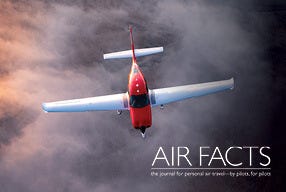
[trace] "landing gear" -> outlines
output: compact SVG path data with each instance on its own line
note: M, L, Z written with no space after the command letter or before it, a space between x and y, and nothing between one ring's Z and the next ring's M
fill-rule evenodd
M142 137L143 138L145 138L145 135L146 127L141 127L140 129Z
M163 110L164 108L164 106L162 105L160 105L160 109Z
M122 114L122 110L117 110L117 115L121 115Z

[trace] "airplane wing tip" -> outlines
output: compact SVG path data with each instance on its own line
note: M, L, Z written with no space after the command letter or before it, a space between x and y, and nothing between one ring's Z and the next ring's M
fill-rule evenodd
M231 81L231 85L232 85L230 89L233 90L234 88L234 78L233 77L229 80Z
M42 110L46 113L48 113L48 110L47 103L42 103Z

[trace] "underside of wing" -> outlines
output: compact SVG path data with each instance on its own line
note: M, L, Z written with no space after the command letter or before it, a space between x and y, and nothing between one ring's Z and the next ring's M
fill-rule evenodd
M219 81L204 83L187 85L174 87L165 88L150 90L149 94L151 103L153 107L170 103L190 98L195 97L201 96L226 90L231 89L233 89L234 85L234 81L232 77L232 79Z
M53 102L44 103L43 102L42 107L45 112L77 112L92 111L96 111L103 110L101 111L112 110L128 110L128 97L127 93L121 93L123 94L118 94L102 96L94 97L79 99L68 100Z

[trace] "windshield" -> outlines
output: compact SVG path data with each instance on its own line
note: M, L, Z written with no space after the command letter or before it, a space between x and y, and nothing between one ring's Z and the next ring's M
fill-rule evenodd
M143 94L139 95L134 95L130 96L130 106L135 108L139 108L147 106L150 103L149 100L148 94Z

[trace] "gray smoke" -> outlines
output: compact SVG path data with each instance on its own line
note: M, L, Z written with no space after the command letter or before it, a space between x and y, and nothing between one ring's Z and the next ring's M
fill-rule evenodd
M211 188L217 191L228 190L239 191L249 189L255 190L262 186L269 190L269 181L240 179L225 183L226 178L155 178L150 176L151 163L159 146L171 147L181 145L196 148L202 145L217 146L269 144L269 107L270 94L265 94L271 85L269 70L270 66L264 56L265 42L261 41L262 31L267 27L260 13L256 12L255 5L246 1L242 4L220 1L216 4L206 1L162 1L158 0L138 1L91 1L87 0L61 1L16 1L8 0L1 2L0 25L0 88L5 91L0 93L0 181L1 191L150 191L158 190L163 191L207 190ZM147 140L142 140L138 131L131 128L128 111L119 116L114 112L62 113L46 114L41 111L41 102L87 97L126 92L130 60L110 61L103 61L102 53L130 49L128 29L129 23L134 26L135 47L140 48L164 45L165 50L163 54L137 59L144 73L150 89L226 79L235 77L235 90L168 105L163 111L157 108L153 109L153 126L147 130ZM256 181L257 186L248 186L251 181Z

